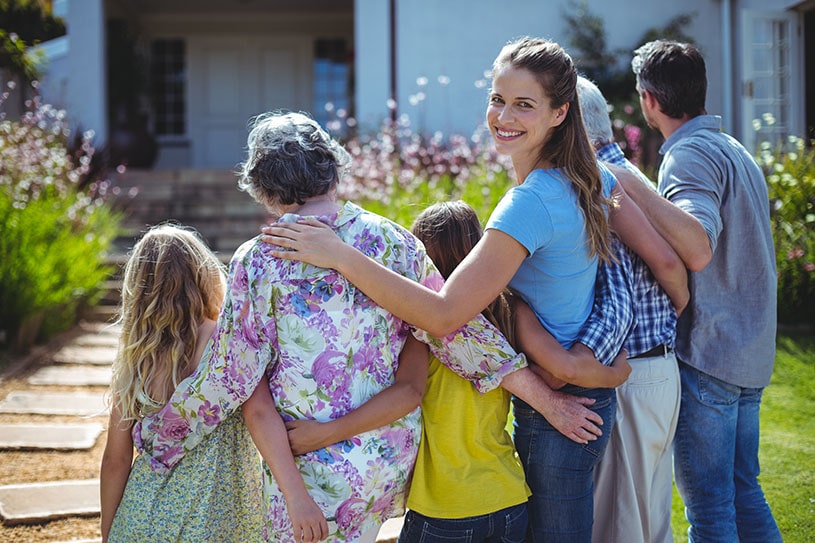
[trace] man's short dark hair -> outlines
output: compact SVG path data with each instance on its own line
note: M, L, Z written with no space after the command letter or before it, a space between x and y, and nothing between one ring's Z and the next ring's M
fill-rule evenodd
M695 117L706 113L705 106L707 83L705 62L699 50L692 44L663 40L658 40L647 43L635 50L632 62L632 70L636 74L640 92L646 90L655 97L663 113L669 117L678 119L684 116Z

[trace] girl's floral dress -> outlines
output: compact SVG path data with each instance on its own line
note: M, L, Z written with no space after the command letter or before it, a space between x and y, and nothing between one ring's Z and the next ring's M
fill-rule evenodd
M262 543L263 518L260 510L262 502L262 478L261 461L239 411L223 421L199 446L192 450L167 475L154 472L147 457L139 455L132 466L122 500L115 514L108 540L111 543L155 542L194 543L209 542L228 543Z
M271 247L254 238L238 248L230 264L226 298L215 332L195 373L181 383L167 406L157 415L145 419L133 429L135 442L150 458L153 469L162 473L173 466L251 395L265 371L269 379L272 396L283 419L329 421L350 412L393 383L399 355L410 327L371 301L336 271L271 257ZM419 409L396 422L340 443L295 458L310 493L329 521L329 541L356 541L360 534L404 512L405 493L421 434ZM434 289L443 283L420 242L404 228L348 202L336 215L322 218L345 241L386 266ZM414 330L416 337L430 345L431 351L445 364L484 392L498 386L503 376L526 365L523 355L517 355L495 328L480 316L442 340ZM264 465L264 538L269 541L294 542L285 501L268 468ZM217 477L217 465L209 476Z

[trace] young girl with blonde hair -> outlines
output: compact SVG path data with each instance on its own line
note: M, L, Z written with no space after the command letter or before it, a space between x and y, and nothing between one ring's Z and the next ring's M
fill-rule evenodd
M136 244L124 268L120 323L122 327L111 387L111 408L107 442L101 465L101 528L103 541L212 541L241 543L261 540L261 464L247 426L265 458L279 457L268 465L291 488L293 522L319 527L325 521L308 494L290 456L282 422L247 415L246 427L240 413L235 413L166 476L153 472L148 457L140 454L133 463L134 424L164 407L178 384L195 370L212 334L225 293L224 266L193 231L167 224L151 228ZM247 403L248 407L273 405L267 386L260 385ZM220 407L211 404L201 414L204 419L216 415ZM137 434L135 447L143 452Z

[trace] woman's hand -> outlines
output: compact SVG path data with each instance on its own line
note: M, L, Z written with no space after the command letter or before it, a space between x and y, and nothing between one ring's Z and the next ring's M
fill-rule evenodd
M313 420L293 420L285 423L290 446L294 455L300 455L323 448L334 443L328 435L324 424Z
M341 258L345 250L355 250L344 243L336 234L331 227L312 217L301 218L297 223L278 222L262 227L261 241L279 247L271 253L278 258L302 261L320 267L338 269L338 265L342 262Z

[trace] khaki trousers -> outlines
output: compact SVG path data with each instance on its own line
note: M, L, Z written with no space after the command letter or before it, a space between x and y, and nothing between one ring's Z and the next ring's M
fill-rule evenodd
M672 444L677 424L680 402L680 381L677 361L674 352L654 357L629 359L632 370L628 380L616 390L618 403L615 425L603 458L595 471L593 543L667 543L673 541L671 529L672 473Z

